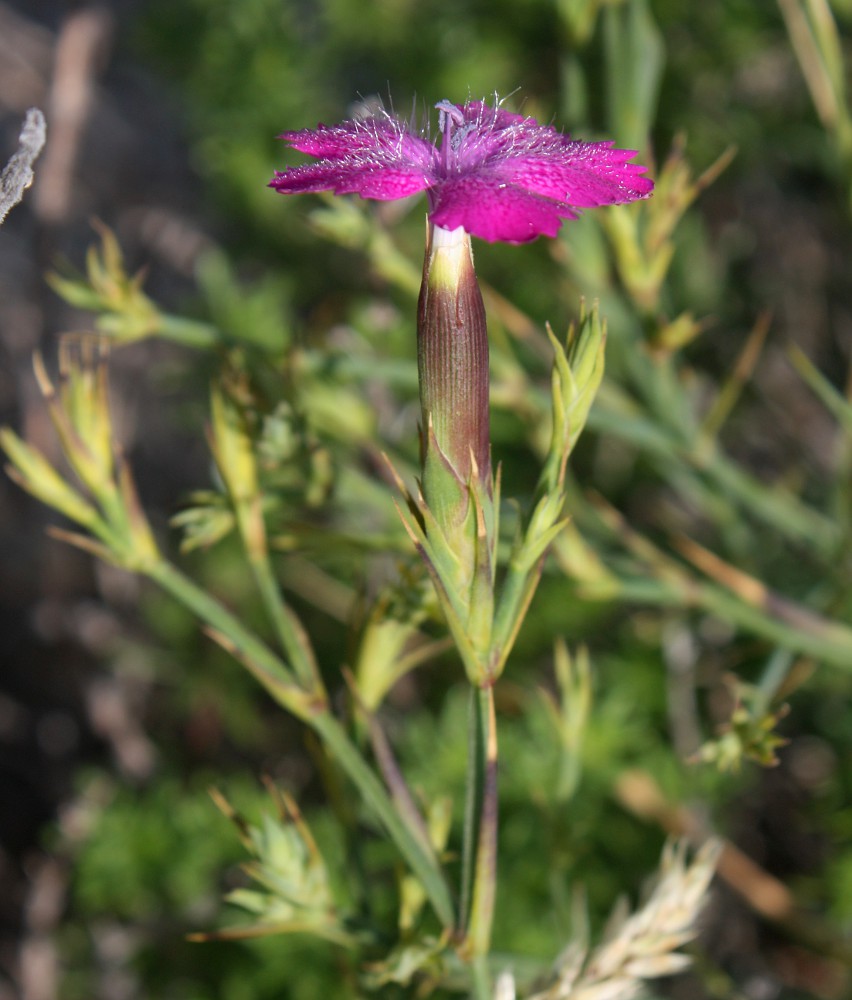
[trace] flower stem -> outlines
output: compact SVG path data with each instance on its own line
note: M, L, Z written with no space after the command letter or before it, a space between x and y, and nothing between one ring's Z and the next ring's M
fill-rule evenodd
M486 955L480 955L475 957L471 967L473 984L472 997L476 1000L493 1000L493 994L487 957Z
M498 804L497 783L498 751L493 686L477 690L478 727L484 738L480 742L482 781L475 868L470 916L466 938L466 948L475 960L489 954L496 893L497 863Z
M478 690L472 685L469 691L468 724L468 754L462 852L461 894L460 913L460 928L465 931L469 922L472 902L478 833L481 815L486 736L483 729Z

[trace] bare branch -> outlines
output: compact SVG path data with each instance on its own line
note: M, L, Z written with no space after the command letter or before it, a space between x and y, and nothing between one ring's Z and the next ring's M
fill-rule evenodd
M31 184L34 176L32 165L44 146L46 135L46 125L44 116L39 109L33 108L28 111L19 139L19 148L12 156L0 175L0 225L4 221L10 209L20 202L24 192Z

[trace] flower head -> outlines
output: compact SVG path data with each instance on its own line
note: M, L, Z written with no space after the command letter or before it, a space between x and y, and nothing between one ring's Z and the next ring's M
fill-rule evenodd
M629 163L636 152L615 148L612 142L583 143L528 118L476 100L458 106L445 100L438 104L440 144L414 131L413 126L386 112L364 119L284 133L280 136L296 150L317 157L316 162L277 171L269 186L288 194L330 190L337 194L358 193L363 199L392 200L426 191L432 224L448 230L459 228L488 241L526 242L540 235L555 236L563 220L576 218L580 208L628 202L649 196L654 186L641 165Z

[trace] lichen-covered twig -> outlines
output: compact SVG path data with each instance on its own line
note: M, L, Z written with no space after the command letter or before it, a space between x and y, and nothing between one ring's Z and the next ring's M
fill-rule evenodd
M46 125L44 116L39 109L33 108L28 111L19 139L19 146L6 165L0 175L0 225L4 221L10 209L20 202L24 192L31 184L34 176L32 166L44 146L46 135Z

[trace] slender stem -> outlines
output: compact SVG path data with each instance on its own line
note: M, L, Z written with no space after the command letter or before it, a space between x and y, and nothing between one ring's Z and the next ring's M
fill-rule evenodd
M171 314L160 313L156 334L162 338L172 340L185 346L194 348L207 349L221 345L225 339L220 331L211 324L182 317Z
M510 564L501 590L493 628L493 648L499 652L497 675L501 672L519 632L541 577L543 560L539 559L532 569L522 569Z
M839 537L838 526L827 517L788 491L768 488L731 461L723 452L699 435L684 441L682 434L655 422L644 408L611 383L605 383L598 397L598 403L589 415L587 426L599 432L611 434L643 451L658 462L666 475L684 477L690 488L724 506L729 517L736 518L739 510L745 509L758 519L794 539L803 540L823 553L833 554Z
M755 707L756 714L770 711L769 710L789 676L795 662L794 654L787 650L779 649L772 654L760 678L757 686L759 697Z
M703 608L789 650L810 655L848 671L852 666L852 629L831 619L811 620L808 625L780 620L781 609L775 608L764 611L711 584L697 584L692 580L686 579L680 582L625 578L618 581L618 591L613 595L622 600L671 606Z
M367 803L375 812L420 881L435 911L445 928L452 928L455 918L454 909L446 881L434 858L429 855L399 815L385 789L367 764L338 721L326 711L310 720L310 724L323 740L337 761L356 786Z
M295 687L295 678L288 666L264 643L250 631L228 610L170 563L163 560L144 570L146 574L181 603L191 610L197 617L227 638L244 658L251 661L255 668L254 673L272 695L278 699L281 686Z
M162 561L147 568L147 575L229 641L244 664L279 703L305 721L321 738L331 753L356 786L367 803L373 810L423 886L425 892L445 928L454 926L454 908L446 882L435 858L430 856L402 820L386 790L337 720L330 714L326 702L299 687L292 672L274 652L242 625L234 615L168 562Z
M236 408L224 381L221 385L214 387L211 400L213 420L212 448L217 465L229 493L241 542L267 614L277 634L278 640L303 688L325 698L325 693L310 643L299 622L287 606L271 564L256 451L243 414Z
M471 966L473 991L472 989L472 997L476 1000L493 1000L493 994L488 964L488 960L486 955L475 956Z
M470 953L475 959L489 953L496 895L497 860L498 808L497 780L498 752L493 687L488 687L477 692L481 727L485 735L484 747L482 794L472 903L466 941Z
M284 600L266 553L256 553L246 546L250 564L264 605L282 646L290 660L301 684L310 690L324 691L310 644L300 624Z
M468 754L462 854L460 929L466 931L470 917L473 890L476 855L482 800L486 735L483 729L477 689L471 685L469 697L468 722Z
M702 456L699 442L677 456L686 457L697 470L711 480L711 488L716 488L728 494L757 518L794 538L818 549L822 555L832 556L839 540L839 525L832 523L829 517L816 510L793 494L779 489L769 489L750 474L735 464L722 452L712 449L707 457Z
M375 715L365 712L374 758L378 766L398 813L433 860L435 855L426 821L418 808L394 755L389 742Z

